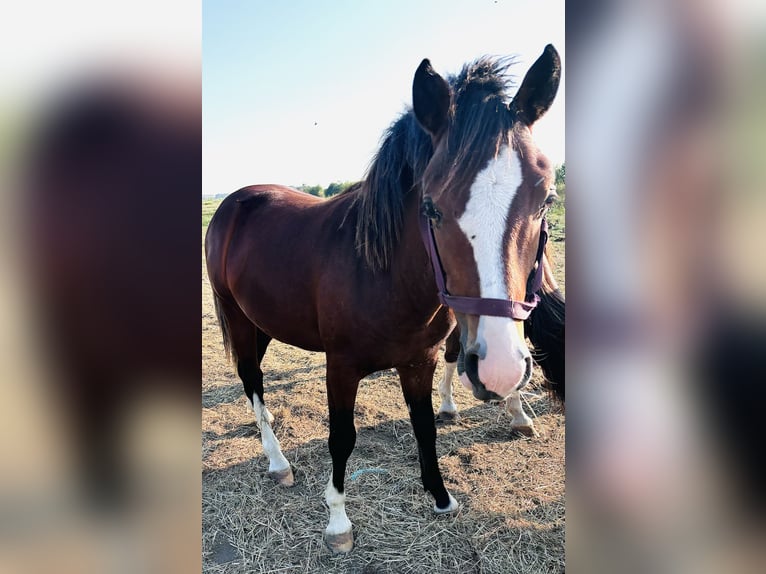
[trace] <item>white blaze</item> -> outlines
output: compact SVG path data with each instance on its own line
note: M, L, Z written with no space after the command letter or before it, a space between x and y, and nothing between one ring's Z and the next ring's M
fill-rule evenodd
M520 159L515 151L505 144L483 170L479 172L471 188L469 201L458 223L472 246L478 270L481 298L508 299L505 262L505 237L510 207L523 178ZM502 397L508 396L516 387L524 375L526 368L525 358L530 355L511 318L480 316L476 340L479 346L479 378L488 390L493 391ZM461 380L467 387L472 388L466 376L462 375Z

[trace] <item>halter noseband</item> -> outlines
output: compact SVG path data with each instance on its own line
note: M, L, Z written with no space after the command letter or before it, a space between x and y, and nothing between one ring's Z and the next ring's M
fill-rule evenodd
M419 220L421 237L433 267L440 303L458 312L466 314L506 317L521 321L526 320L537 305L540 299L537 293L542 286L543 274L543 264L542 259L548 236L546 217L542 217L538 248L535 262L537 267L533 270L534 275L528 283L525 301L517 301L502 299L453 296L446 290L445 276L435 242L429 216L421 210Z

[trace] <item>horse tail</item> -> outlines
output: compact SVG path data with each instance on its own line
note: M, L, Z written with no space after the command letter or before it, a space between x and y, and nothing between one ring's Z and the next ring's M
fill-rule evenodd
M224 350L227 359L236 362L236 357L233 350L230 327L223 307L223 301L219 295L214 290L214 303L215 311L222 334Z
M545 379L545 386L552 396L563 404L565 400L565 299L552 276L549 265L544 261L546 272L544 278L543 287L540 293L540 301L525 323L526 333L534 347L532 354L535 361L542 369Z

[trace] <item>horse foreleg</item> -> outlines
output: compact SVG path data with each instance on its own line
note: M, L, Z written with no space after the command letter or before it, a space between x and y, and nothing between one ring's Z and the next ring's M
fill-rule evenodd
M519 391L518 390L511 393L505 402L506 411L512 416L511 426L511 430L518 432L527 436L536 436L533 420L524 412Z
M332 471L325 492L325 500L329 509L329 521L325 531L325 541L329 548L335 553L348 553L353 547L352 525L345 511L345 502L344 479L348 459L355 445L356 433L354 422L354 405L360 377L347 369L339 367L332 367L329 360L326 379L328 399L330 431L328 445L332 460Z
M435 513L446 513L456 511L459 506L457 502L446 489L439 469L436 451L436 430L431 395L431 388L435 366L435 361L414 367L401 367L396 369L399 373L403 392L410 414L410 418L418 445L422 481L425 489L432 494L435 500L434 509Z
M441 404L436 417L436 422L453 422L459 420L459 414L453 399L452 385L452 381L457 364L456 362L446 362L443 376L438 385L438 389L441 400Z
M443 377L439 383L438 388L441 400L441 404L436 418L437 422L453 422L459 420L459 416L458 411L453 399L452 380L456 369L460 348L460 332L457 325L450 334L446 341L444 354L445 364L445 368Z

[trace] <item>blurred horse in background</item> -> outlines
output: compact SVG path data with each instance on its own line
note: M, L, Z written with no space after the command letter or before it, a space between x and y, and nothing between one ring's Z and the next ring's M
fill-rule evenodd
M200 359L199 204L201 193L201 99L194 85L176 85L165 79L116 75L90 77L57 96L37 124L25 164L22 201L26 252L40 330L39 353L50 365L50 395L68 423L85 499L103 508L126 502L129 488L127 455L122 446L123 425L134 401L147 398L151 401L167 391L199 408Z

